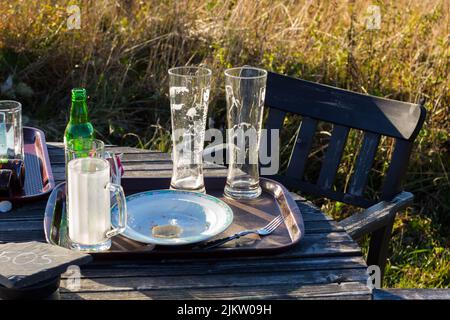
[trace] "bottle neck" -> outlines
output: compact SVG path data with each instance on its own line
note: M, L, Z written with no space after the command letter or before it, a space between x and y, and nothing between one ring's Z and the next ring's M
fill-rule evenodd
M85 100L72 100L71 110L70 115L70 122L74 124L84 123L88 122L88 118L87 105Z

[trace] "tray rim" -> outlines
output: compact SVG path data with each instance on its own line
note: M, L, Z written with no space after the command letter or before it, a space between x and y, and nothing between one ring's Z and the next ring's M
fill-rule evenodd
M235 248L225 247L220 247L207 250L205 249L195 249L195 246L184 246L174 247L175 249L160 251L146 251L142 250L130 251L115 251L95 252L89 253L96 260L134 260L172 258L174 259L179 258L210 257L232 257L255 256L278 254L286 251L298 245L305 233L303 218L300 209L290 194L286 187L276 180L264 177L260 177L260 185L270 183L277 185L284 196L287 205L291 211L299 235L296 239L292 239L291 230L287 227L291 241L290 243L274 247L261 248L247 247L239 247ZM52 202L60 196L61 189L65 182L61 182L55 188L50 196L46 206L44 218L44 230L46 241L51 244L56 245L51 239L51 233L54 209L56 202ZM171 180L167 177L124 177L121 182L132 182L132 180ZM214 179L225 180L227 177L209 177L205 176L205 181ZM157 188L142 191L158 190ZM158 246L165 249L168 246ZM281 207L279 211L283 211Z
M43 159L46 164L45 168L47 173L48 179L47 185L49 189L44 192L40 193L31 195L19 196L15 196L11 198L5 197L0 197L0 201L9 201L13 203L17 203L28 202L42 199L51 193L56 186L56 183L54 178L50 160L46 141L45 137L45 133L40 129L33 127L27 126L23 126L22 129L24 132L25 130L35 132L34 136L39 137L41 144L41 150Z

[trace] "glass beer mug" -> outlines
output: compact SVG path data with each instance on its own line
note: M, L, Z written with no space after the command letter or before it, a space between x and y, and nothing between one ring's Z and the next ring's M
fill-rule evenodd
M111 238L121 233L125 230L127 221L127 211L124 191L120 185L110 182L110 164L106 159L92 157L72 159L68 164L67 199L67 210L69 237L71 246L74 250L95 252L108 250L111 246ZM114 228L111 223L111 199L110 192L114 192L118 208L118 225Z

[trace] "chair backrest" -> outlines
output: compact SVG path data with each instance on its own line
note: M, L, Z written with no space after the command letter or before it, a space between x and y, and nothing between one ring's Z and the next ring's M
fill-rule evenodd
M426 111L422 105L402 102L357 93L269 72L267 82L265 105L269 110L265 129L281 129L286 115L290 113L300 115L302 119L286 172L282 175L272 176L289 187L318 196L324 197L361 207L367 207L375 203L376 199L368 199L364 194L369 174L382 136L392 137L396 142L383 183L380 200L389 200L403 189L401 183L405 174L413 143L424 122ZM361 130L363 134L362 143L354 165L354 170L346 191L335 190L333 186L350 128ZM305 170L318 123L322 121L331 123L333 128L317 181L313 182L304 180Z

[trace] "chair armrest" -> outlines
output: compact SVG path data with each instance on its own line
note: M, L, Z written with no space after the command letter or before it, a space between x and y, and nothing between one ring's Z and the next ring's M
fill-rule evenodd
M408 192L401 192L390 201L382 201L368 208L360 213L356 213L349 217L339 222L339 223L347 232L352 238L357 239L361 238L363 235L368 234L384 226L389 220L389 219L399 211L404 209L412 203L413 198L413 194Z

